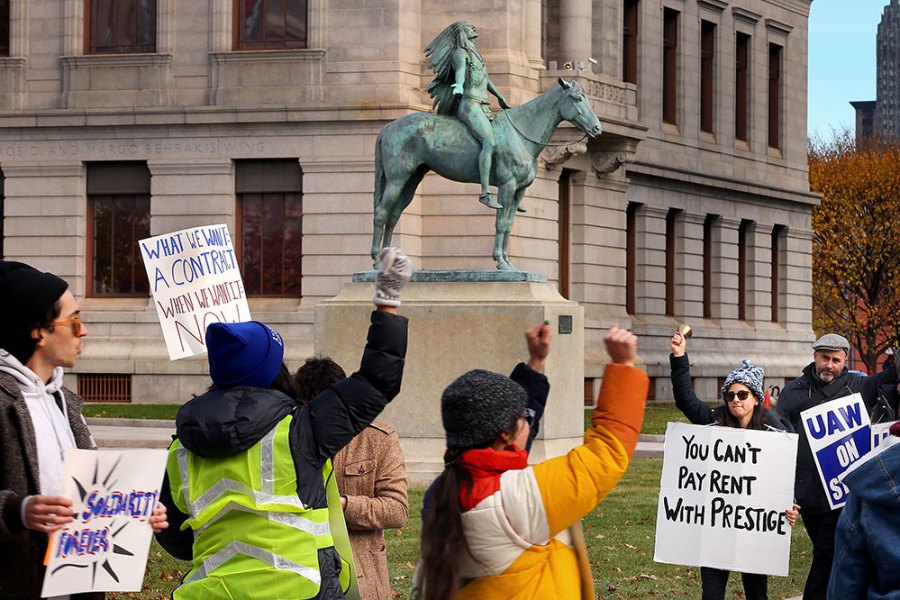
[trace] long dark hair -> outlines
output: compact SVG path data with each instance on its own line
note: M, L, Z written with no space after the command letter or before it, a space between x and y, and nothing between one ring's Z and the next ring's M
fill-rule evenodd
M468 450L486 448L493 445L494 439L469 448L447 448L444 457L445 469L435 482L425 514L421 537L421 554L424 576L424 598L428 600L452 600L457 597L460 579L460 557L467 547L461 517L463 512L461 498L472 489L473 481L470 472L459 464L460 456ZM514 436L520 423L518 416L504 432Z
M472 488L472 475L464 468L458 464L458 460L465 449L447 449L444 456L445 466L444 470L435 482L422 530L421 541L421 553L424 569L425 599L430 600L451 600L457 596L460 578L459 558L466 544L461 519L462 512L461 497L464 490Z

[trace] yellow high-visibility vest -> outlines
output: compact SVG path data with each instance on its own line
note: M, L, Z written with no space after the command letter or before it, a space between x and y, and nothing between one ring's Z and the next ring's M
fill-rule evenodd
M321 583L317 550L334 546L328 508L315 509L305 506L298 496L296 473L290 449L289 434L292 417L288 415L247 451L223 458L203 458L187 450L176 440L169 449L167 472L176 506L189 517L181 527L194 530L193 567L173 596L177 599L238 598L259 597L294 600L313 597L318 593ZM351 569L342 555L341 585L344 590L349 589ZM329 460L323 470L324 483L333 487L332 466Z

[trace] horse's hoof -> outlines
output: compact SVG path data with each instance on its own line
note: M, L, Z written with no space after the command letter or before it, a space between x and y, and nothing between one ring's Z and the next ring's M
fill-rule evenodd
M494 199L493 194L487 193L479 195L479 202L490 208L495 209L500 209L503 207Z
M522 213L526 213L527 211L526 209L520 206L519 205L516 209L516 211Z

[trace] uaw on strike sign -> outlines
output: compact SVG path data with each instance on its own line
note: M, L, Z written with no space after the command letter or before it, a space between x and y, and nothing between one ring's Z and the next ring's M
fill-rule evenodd
M869 416L861 395L858 393L826 402L802 412L801 419L825 491L832 509L844 506L848 490L840 480L841 476L855 463L866 457L872 447L872 436Z

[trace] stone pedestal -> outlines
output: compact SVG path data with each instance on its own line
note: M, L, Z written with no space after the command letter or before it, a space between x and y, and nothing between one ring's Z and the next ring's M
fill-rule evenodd
M444 438L440 412L440 395L448 383L467 370L478 368L509 374L517 363L528 359L524 330L546 319L552 328L552 344L545 371L551 383L551 391L540 432L531 450L532 463L562 454L581 442L583 431L583 310L577 303L564 299L543 275L525 272L475 271L418 271L403 292L401 313L410 319L409 347L401 393L379 417L398 431L412 484L429 483L442 468ZM357 273L338 295L317 305L315 312L315 352L335 359L349 373L358 368L374 291L374 272Z

